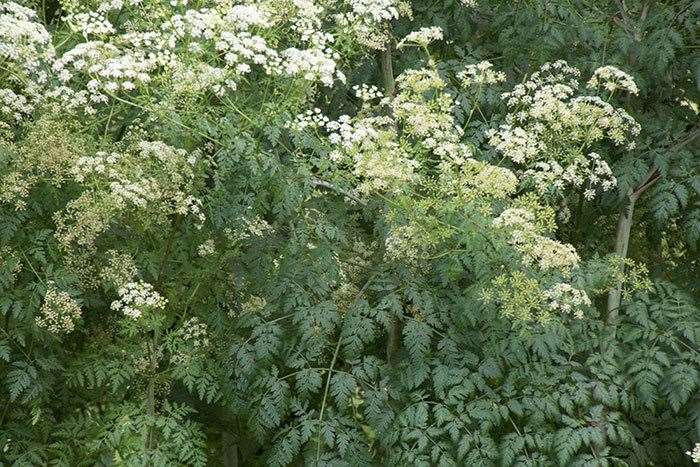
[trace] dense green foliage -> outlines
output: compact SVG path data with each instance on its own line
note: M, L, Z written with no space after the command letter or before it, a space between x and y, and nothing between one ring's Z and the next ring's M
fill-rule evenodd
M592 465L687 465L700 435L700 159L697 152L700 61L694 41L700 7L694 1L502 0L457 1L331 0L179 1L0 1L0 465Z

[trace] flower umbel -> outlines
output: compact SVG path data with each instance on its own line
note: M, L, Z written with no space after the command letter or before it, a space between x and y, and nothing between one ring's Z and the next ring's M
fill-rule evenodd
M76 323L80 319L82 312L79 304L66 292L56 289L54 283L49 283L49 287L44 297L44 302L40 310L40 315L35 319L37 326L41 327L54 334L66 334L72 332L75 328Z
M120 299L112 302L111 309L122 312L127 316L133 319L137 319L142 316L144 312L161 309L165 307L167 300L154 290L152 285L142 281L128 283L118 290Z

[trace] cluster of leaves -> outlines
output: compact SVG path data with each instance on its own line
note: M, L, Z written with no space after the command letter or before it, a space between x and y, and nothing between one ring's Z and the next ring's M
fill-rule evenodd
M697 292L700 197L695 149L697 85L691 39L697 11L692 2L501 1L415 1L410 16L406 2L391 2L393 23L363 24L379 37L400 36L421 26L442 26L447 38L430 46L370 52L354 31L338 31L334 14L356 11L366 2L279 2L248 2L282 12L318 3L332 13L321 18L333 35L347 82L328 87L305 79L254 71L223 96L206 89L183 95L164 74L143 89L117 96L93 114L46 105L0 129L0 415L0 461L13 465L530 465L682 465L691 461L684 453L700 438L700 324ZM635 151L601 146L618 182L618 188L589 203L576 188L550 200L521 185L515 193L479 176L495 167L514 174L519 170L486 145L486 130L499 127L508 112L498 95L546 62L564 58L587 73L609 62L629 71L639 83L640 97L616 98L644 127ZM525 263L506 231L492 227L495 214L509 208L530 208L543 237L574 244L583 261L574 271L543 272ZM295 131L289 123L316 106L332 119L347 115L384 121L380 142L396 152L380 152L369 137L338 161L322 128ZM83 176L75 168L97 153L118 153L126 165L113 168L121 183L147 180L153 193L145 205L114 199L114 187L106 178ZM475 156L468 165L448 167L407 116L391 105L391 98L465 130L449 134L450 125L434 126L454 149ZM71 1L24 2L47 28L59 53L83 41L62 21L81 6ZM580 318L550 312L539 298L544 287L558 281L568 281L594 298ZM71 333L49 332L36 321L46 310L47 290L67 293L83 312ZM613 249L618 213L628 202L629 192L650 181L636 211L626 272L620 275ZM125 1L123 12L109 17L120 31L184 10L187 2ZM506 73L512 83L473 89L454 84L464 66L488 59ZM168 303L143 308L139 318L128 317L112 304L125 298L124 284L148 282ZM443 83L414 95L395 91L393 70L429 70ZM358 168L348 160L375 161L398 155L415 162L409 181ZM352 85L378 85L388 98L371 106L352 95ZM272 44L296 44L296 37L282 25L260 33ZM221 56L192 49L178 52L187 61L216 64ZM616 286L625 292L620 310L607 310L603 295ZM201 223L184 201L196 197L205 220ZM0 89L17 84L0 67ZM204 0L190 1L187 10L213 6ZM143 142L158 143L156 152L139 152ZM570 209L571 220L554 214Z

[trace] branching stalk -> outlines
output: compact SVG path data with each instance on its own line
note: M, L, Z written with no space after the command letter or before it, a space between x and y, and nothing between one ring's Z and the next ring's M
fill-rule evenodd
M645 192L661 178L661 171L657 168L653 166L646 176L643 182L628 191L627 196L629 200L629 204L621 209L618 219L615 247L615 253L621 258L620 267L620 273L624 273L624 261L627 257L633 219L635 204L640 197ZM607 311L607 324L613 326L613 331L612 336L614 336L614 326L619 315L619 309L621 305L622 289L622 284L620 280L615 288L609 293ZM700 134L700 127L696 126L693 130L689 132L686 138L669 148L669 152L675 152L679 150L696 139Z

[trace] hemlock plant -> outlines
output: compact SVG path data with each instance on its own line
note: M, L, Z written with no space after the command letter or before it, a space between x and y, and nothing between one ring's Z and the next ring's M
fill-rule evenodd
M682 465L700 461L698 254L700 218L697 142L697 61L692 40L699 7L692 2L500 1L290 0L51 0L0 3L0 462L10 465L592 465Z

